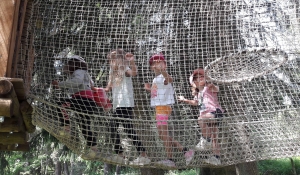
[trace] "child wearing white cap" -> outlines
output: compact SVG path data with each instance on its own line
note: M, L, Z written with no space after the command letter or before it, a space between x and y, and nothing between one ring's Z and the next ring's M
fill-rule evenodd
M65 108L69 108L80 113L76 114L80 117L78 118L82 133L86 140L88 148L90 148L88 153L82 156L85 159L91 159L96 157L98 151L97 146L96 138L90 127L92 119L90 116L93 115L98 103L94 99L94 90L98 90L94 86L92 79L88 72L87 64L83 58L77 55L74 55L70 57L69 56L67 65L64 67L64 71L69 73L70 77L65 81L58 82L56 80L52 82L53 88L67 88L70 93L72 98L62 99L58 99L58 104ZM68 114L64 110L60 111L60 109L58 113L61 122L65 125L64 128L66 130L70 130L69 124ZM108 103L101 106L107 111L112 107Z

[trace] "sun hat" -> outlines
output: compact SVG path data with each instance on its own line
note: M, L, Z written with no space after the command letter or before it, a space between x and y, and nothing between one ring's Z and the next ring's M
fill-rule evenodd
M165 64L166 62L164 56L161 52L160 54L156 54L152 55L150 59L149 58L149 63L151 66L153 62L159 60L164 61Z

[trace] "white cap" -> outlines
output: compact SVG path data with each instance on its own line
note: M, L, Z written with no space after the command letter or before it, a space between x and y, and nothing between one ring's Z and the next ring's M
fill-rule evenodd
M77 55L71 55L73 56L68 56L68 59L75 59L81 62L86 63L85 61L81 56Z

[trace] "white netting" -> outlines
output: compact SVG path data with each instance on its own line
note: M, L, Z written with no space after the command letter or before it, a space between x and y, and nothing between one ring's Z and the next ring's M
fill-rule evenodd
M274 49L255 49L253 50L246 50L233 54L219 58L213 61L205 67L205 72L208 80L218 83L230 83L246 81L246 80L250 81L254 78L256 78L271 72L285 63L288 59L288 55L282 51Z
M98 152L96 156L90 155L92 159L106 162L121 163L131 166L130 162L139 156L135 140L137 134L151 162L148 166L161 167L154 162L170 158L159 135L154 115L154 110L150 105L150 94L144 90L144 83L152 83L155 74L150 70L148 61L152 54L163 52L167 65L167 71L173 78L174 96L184 96L188 99L193 99L189 82L189 78L194 69L204 67L219 58L237 54L245 50L274 48L287 55L288 60L275 70L267 71L261 76L248 81L218 84L220 90L218 94L219 104L228 112L222 118L206 120L217 136L215 143L220 146L220 159L212 162L206 161L215 158L217 146L211 147L208 143L203 151L196 150L194 156L188 166L182 149L174 148L172 160L176 163L176 168L226 165L264 159L299 156L300 137L299 100L300 94L299 47L300 33L299 0L219 0L171 1L113 0L109 1L77 0L54 0L40 1L36 0L33 4L32 13L27 31L27 37L22 48L22 55L34 56L34 70L31 85L31 95L35 106L34 123L46 130L79 155L86 155L93 143L97 143ZM67 63L67 59L75 55L80 55L88 63L88 71L97 87L106 87L110 68L107 54L117 47L134 54L137 68L137 76L133 77L134 98L133 119L114 118L114 111L106 112L100 107L71 107L74 101L66 88L54 89L50 82L54 80L65 81L67 77L63 72L63 65ZM199 108L175 100L168 123L170 136L189 149L194 149L202 138L202 131L198 124ZM229 63L236 67L235 60L243 63L272 64L266 59L244 56L245 61L231 58L225 68L221 68L216 75L227 75L220 79L230 76L226 70L230 70ZM109 159L115 154L114 150L115 142L111 133L112 126L120 126L112 130L120 135L120 142L124 151L123 156L127 161L121 162L115 159ZM126 129L131 122L136 135ZM62 106L66 98L71 106ZM108 92L108 97L112 101L112 93ZM20 76L30 76L19 72ZM217 121L219 125L210 125Z

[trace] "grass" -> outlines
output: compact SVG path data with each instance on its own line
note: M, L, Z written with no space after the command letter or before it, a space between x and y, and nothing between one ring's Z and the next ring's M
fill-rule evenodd
M293 172L291 161L289 158L283 158L285 159L281 159L267 160L259 161L258 165L259 173L261 175L294 175ZM297 158L293 158L297 175L299 175L300 173L300 157L295 157Z

